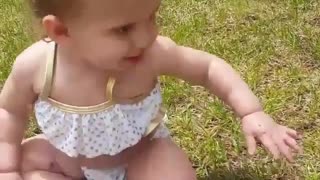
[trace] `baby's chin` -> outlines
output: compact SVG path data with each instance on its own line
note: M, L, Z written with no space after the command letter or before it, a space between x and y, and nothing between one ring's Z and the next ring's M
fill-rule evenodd
M137 65L135 64L127 61L123 61L121 60L116 63L111 65L111 64L102 65L97 67L98 68L105 71L117 72L121 72L129 70L135 67Z
M115 72L123 71L134 68L135 67L143 61L139 59L133 59L123 58L115 61L102 60L100 61L93 61L89 62L94 68L99 69L103 71L117 71Z
M121 61L121 63L120 61L117 69L121 71L130 69L136 67L136 63L133 63L129 61Z

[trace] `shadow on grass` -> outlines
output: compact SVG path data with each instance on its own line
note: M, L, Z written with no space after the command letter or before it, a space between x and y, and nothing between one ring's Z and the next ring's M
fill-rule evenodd
M215 172L210 172L208 176L198 178L198 180L261 180L268 179L267 177L260 175L259 175L256 173L246 169L241 169L237 170L219 170Z

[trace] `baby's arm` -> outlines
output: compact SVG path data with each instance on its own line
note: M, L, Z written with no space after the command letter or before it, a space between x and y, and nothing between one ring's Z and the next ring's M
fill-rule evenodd
M264 113L258 99L249 88L247 84L242 80L237 72L229 65L221 59L208 53L190 48L179 46L170 40L160 36L153 47L154 55L153 67L159 75L163 74L172 75L196 84L206 87L221 99L235 111L241 119L242 127L247 143L249 153L252 154L256 151L256 140L259 140L277 159L281 153L290 161L293 161L292 150L302 152L296 141L299 137L296 131L276 123L273 120L270 116Z
M27 53L23 55L19 56L15 62L11 73L5 83L0 95L0 123L1 127L0 136L0 154L3 156L0 159L0 174L11 173L19 172L20 168L21 150L21 143L24 135L24 131L26 127L28 116L31 110L31 106L36 98L33 88L34 76L35 70L33 61L30 61L29 59L31 55Z
M210 91L221 99L235 111L241 118L254 112L261 111L262 109L258 99L252 92L244 81L240 77L239 75L231 66L221 59L215 56L205 52L186 47L179 46L177 45L169 39L160 36L157 41L155 47L158 51L162 51L153 63L156 70L160 74L171 75L188 81L194 84L203 86L209 89Z

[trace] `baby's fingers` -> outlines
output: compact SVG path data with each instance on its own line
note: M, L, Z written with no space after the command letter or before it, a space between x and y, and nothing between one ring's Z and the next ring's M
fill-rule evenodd
M295 139L299 139L302 137L300 137L298 132L292 129L288 128L286 128L286 133L291 137Z
M256 150L256 145L257 147L256 142L256 141L254 137L255 136L247 135L245 136L248 149L248 153L251 155L252 155L254 154Z
M282 142L281 141L279 145L278 143L278 147L280 151L286 158L289 162L293 162L293 156L289 146L287 145L285 144L287 143Z
M265 134L260 137L259 138L262 144L271 152L275 159L278 159L280 154L279 150L277 146L273 141L272 138Z
M297 152L301 153L302 151L302 150L297 143L295 139L294 139L289 136L288 137L284 139L285 144L296 151Z

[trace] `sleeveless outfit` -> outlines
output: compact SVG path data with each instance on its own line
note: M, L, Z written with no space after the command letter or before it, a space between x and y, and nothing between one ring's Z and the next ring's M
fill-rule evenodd
M112 99L112 93L114 85L116 82L114 78L109 78L106 89L106 96L110 98L106 102L92 106L74 106L62 103L50 98L50 93L53 82L55 70L57 47L56 43L52 42L48 44L48 52L44 86L34 108L37 121L40 128L50 143L56 148L71 157L77 157L81 155L87 158L93 158L102 155L108 155L113 156L138 143L142 138L151 133L155 133L152 138L162 138L169 137L170 133L164 123L167 117L162 107L162 99L159 82L146 98L134 104L116 104ZM113 169L90 169L81 167L87 180L120 180L125 179L126 167L117 167Z

